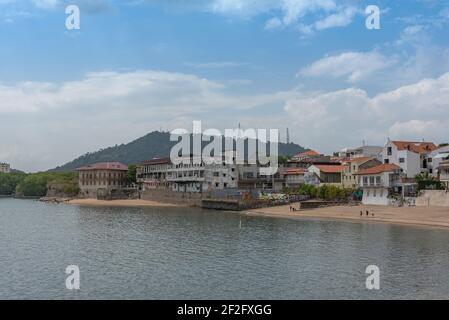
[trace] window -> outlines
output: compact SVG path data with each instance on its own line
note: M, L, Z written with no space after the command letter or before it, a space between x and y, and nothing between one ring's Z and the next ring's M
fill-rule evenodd
M387 149L387 153L388 155L392 155L392 147L388 147Z
M399 158L399 162L401 163L405 163L405 158Z
M432 158L428 158L428 163L432 163Z
M381 182L381 177L380 176L376 176L376 183L378 186Z
M385 159L384 162L385 164L389 164L389 159Z

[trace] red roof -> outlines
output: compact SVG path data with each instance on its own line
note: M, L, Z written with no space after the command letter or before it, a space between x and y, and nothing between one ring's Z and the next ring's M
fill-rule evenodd
M307 170L303 168L290 168L284 171L284 175L303 175Z
M129 167L119 162L101 162L103 163L98 163L78 168L77 171L81 171L100 170L108 170L127 171Z
M313 156L318 156L319 154L319 153L313 150L310 150L294 155L293 158L297 158Z
M358 175L366 175L377 174L385 172L390 172L401 169L400 167L394 164L382 164L380 165L362 170L355 174Z
M171 159L169 158L155 158L151 160L147 160L142 163L144 165L152 165L163 164L167 164L171 163Z
M421 142L401 141L392 141L392 143L396 145L396 146L400 151L405 150L409 150L413 152L421 154L428 153L437 149L438 148L434 143L430 142Z
M318 168L321 172L328 173L340 173L344 171L346 167L347 166L339 165L321 165L315 164L314 166Z

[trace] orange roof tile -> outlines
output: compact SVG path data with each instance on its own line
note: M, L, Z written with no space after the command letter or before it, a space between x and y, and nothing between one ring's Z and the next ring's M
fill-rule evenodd
M422 154L427 153L433 151L438 148L434 143L430 142L422 142L402 141L392 141L392 143L396 145L396 146L400 151L405 150L409 150L416 153Z
M303 174L308 171L307 170L303 168L290 168L284 171L284 175L296 175Z
M313 150L309 150L295 155L292 157L296 158L299 158L309 156L318 156L319 154L319 153Z

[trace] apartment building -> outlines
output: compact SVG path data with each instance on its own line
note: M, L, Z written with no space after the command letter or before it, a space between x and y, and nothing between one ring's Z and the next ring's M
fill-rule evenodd
M224 162L222 158L210 164L206 164L200 156L192 156L192 155L180 159L180 163L175 164L168 158L147 160L137 167L137 181L141 187L142 191L161 188L178 192L191 192L198 193L222 189L237 188L238 178L237 165Z
M434 143L430 142L397 141L389 141L385 145L381 153L381 159L384 164L396 164L402 169L407 178L413 178L418 174L422 172L429 172L429 155L438 148Z

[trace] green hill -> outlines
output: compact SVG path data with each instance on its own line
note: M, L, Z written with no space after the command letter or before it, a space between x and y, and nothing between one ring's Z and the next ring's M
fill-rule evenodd
M50 171L70 171L83 166L99 162L118 161L128 165L139 163L145 160L152 159L156 157L168 157L171 149L177 142L170 141L170 132L164 132L154 131L127 144L118 145L83 155L72 161L56 168ZM279 155L284 156L290 156L305 150L303 147L293 143L288 144L280 143L279 148Z

